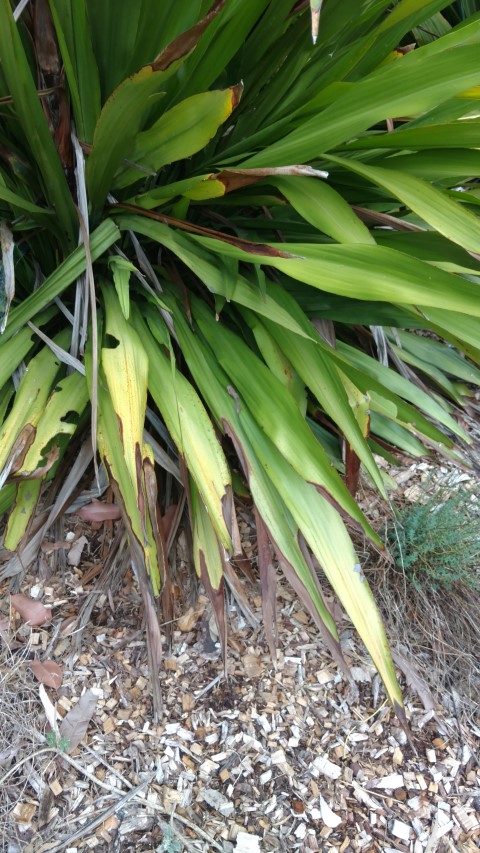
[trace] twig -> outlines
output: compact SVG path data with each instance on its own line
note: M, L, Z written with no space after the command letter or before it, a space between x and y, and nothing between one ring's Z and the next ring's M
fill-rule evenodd
M48 853L61 853L73 842L78 840L91 832L103 823L112 815L121 809L129 801L138 796L138 794L146 785L150 784L151 779L142 782L135 788L128 792L109 808L104 811L97 817L82 827L66 839L64 839L48 851Z
M59 619L53 630L52 635L47 647L43 656L44 659L48 658L55 644L61 629L63 619Z
M173 814L157 804L139 796L140 791L147 785L151 784L156 775L154 774L135 788L127 792L111 807L103 812L100 816L83 827L67 839L65 839L55 847L50 849L48 853L60 853L72 842L80 838L101 824L110 816L116 812L128 801L135 799L147 807L180 822L196 833L199 837L208 842L211 848L218 850L222 853L223 848L206 833L195 824L179 814ZM116 795L120 793L118 789L98 779L95 775L91 773L68 754L60 752L57 747L45 747L19 761L16 765L0 778L0 789L6 780L16 772L22 765L43 754L54 753L66 761L83 776L110 793ZM132 784L127 780L115 773L127 786ZM113 769L106 762L102 761L109 769ZM94 753L93 749L88 751Z
M179 821L196 833L199 837L208 842L209 845L223 853L223 847L213 840L211 836L197 826L197 825L180 815L175 814L173 819ZM162 808L153 803L148 802L148 806L163 812L164 814L168 813Z
M84 749L90 753L93 756L114 775L117 779L123 783L125 787L129 788L133 788L133 784L128 780L117 770L111 765L100 755L92 748L87 745L84 745Z
M119 793L118 789L111 785L100 780L92 773L91 773L68 754L61 752L57 750L59 758L65 759L66 761L80 773L95 784L111 793Z
M4 785L5 781L16 772L21 766L27 762L32 760L40 755L52 752L58 753L58 747L45 747L32 754L25 757L15 764L4 776L0 778L0 789Z
M195 695L196 701L208 692L225 676L221 673L214 678L214 679Z

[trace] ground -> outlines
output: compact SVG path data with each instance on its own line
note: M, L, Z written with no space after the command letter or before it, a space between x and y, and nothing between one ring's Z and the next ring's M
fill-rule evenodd
M46 543L36 573L25 576L21 592L52 608L51 620L31 630L4 598L0 629L2 636L0 758L0 848L7 853L68 853L92 851L218 851L242 853L293 851L443 853L472 853L479 848L480 830L479 722L458 710L453 690L452 701L439 706L421 674L398 649L398 637L393 638L405 702L410 741L386 701L381 683L350 623L335 601L342 646L353 676L350 682L332 661L316 629L284 579L278 578L278 660L272 662L262 628L261 602L255 585L243 578L240 594L228 601L227 681L207 600L203 595L176 622L160 676L165 715L154 723L140 597L128 567L116 587L108 570L108 550L115 532L112 523L92 531L85 522L69 516L59 541ZM40 685L30 668L32 659L57 661L64 679L57 690L48 686L49 674L37 669ZM67 555L85 532L86 542L74 565L62 558L57 574L48 573L52 553ZM242 525L247 554L253 540L251 516L243 509ZM417 464L403 483L408 489L422 478Z

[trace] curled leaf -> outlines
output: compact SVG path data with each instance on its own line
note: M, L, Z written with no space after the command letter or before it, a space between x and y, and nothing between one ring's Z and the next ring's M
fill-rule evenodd
M46 607L42 603L22 594L15 594L11 596L11 603L14 609L16 610L26 623L32 626L40 626L51 620L52 614L51 609Z

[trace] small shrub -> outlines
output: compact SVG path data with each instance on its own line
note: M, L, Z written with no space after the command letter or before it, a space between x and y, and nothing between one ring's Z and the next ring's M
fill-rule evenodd
M446 487L415 503L407 505L397 511L397 524L387 531L387 538L394 561L403 568L406 578L418 590L426 591L430 589L442 591L451 590L454 584L461 584L467 589L480 591L480 508L470 493L464 489L458 489L451 493Z

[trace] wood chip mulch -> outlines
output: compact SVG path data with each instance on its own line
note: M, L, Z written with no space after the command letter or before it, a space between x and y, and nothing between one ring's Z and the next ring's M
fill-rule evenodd
M86 549L78 567L67 568L61 580L29 578L24 591L52 606L52 624L30 631L28 656L42 658L46 652L65 669L59 691L36 684L24 660L16 673L36 690L38 751L24 755L20 733L15 757L3 761L0 743L0 778L18 764L8 783L26 773L20 796L10 802L1 821L0 848L8 853L85 853L89 851L181 851L222 851L228 853L299 851L433 853L447 851L470 853L479 849L480 823L479 727L466 725L438 707L426 712L419 697L405 688L406 711L415 751L386 701L379 678L346 617L340 623L342 646L354 679L350 684L331 660L308 616L284 581L279 581L279 653L274 667L263 637L260 599L250 585L247 591L256 626L248 625L234 598L229 603L228 681L225 677L210 607L202 596L175 625L172 648L161 676L166 717L157 725L152 721L151 694L138 592L128 571L114 596L100 589L90 621L77 648L74 621L65 621L88 591L95 591L95 580L82 585L91 567ZM42 752L49 713L65 717L88 690L96 699L83 741L70 753Z

